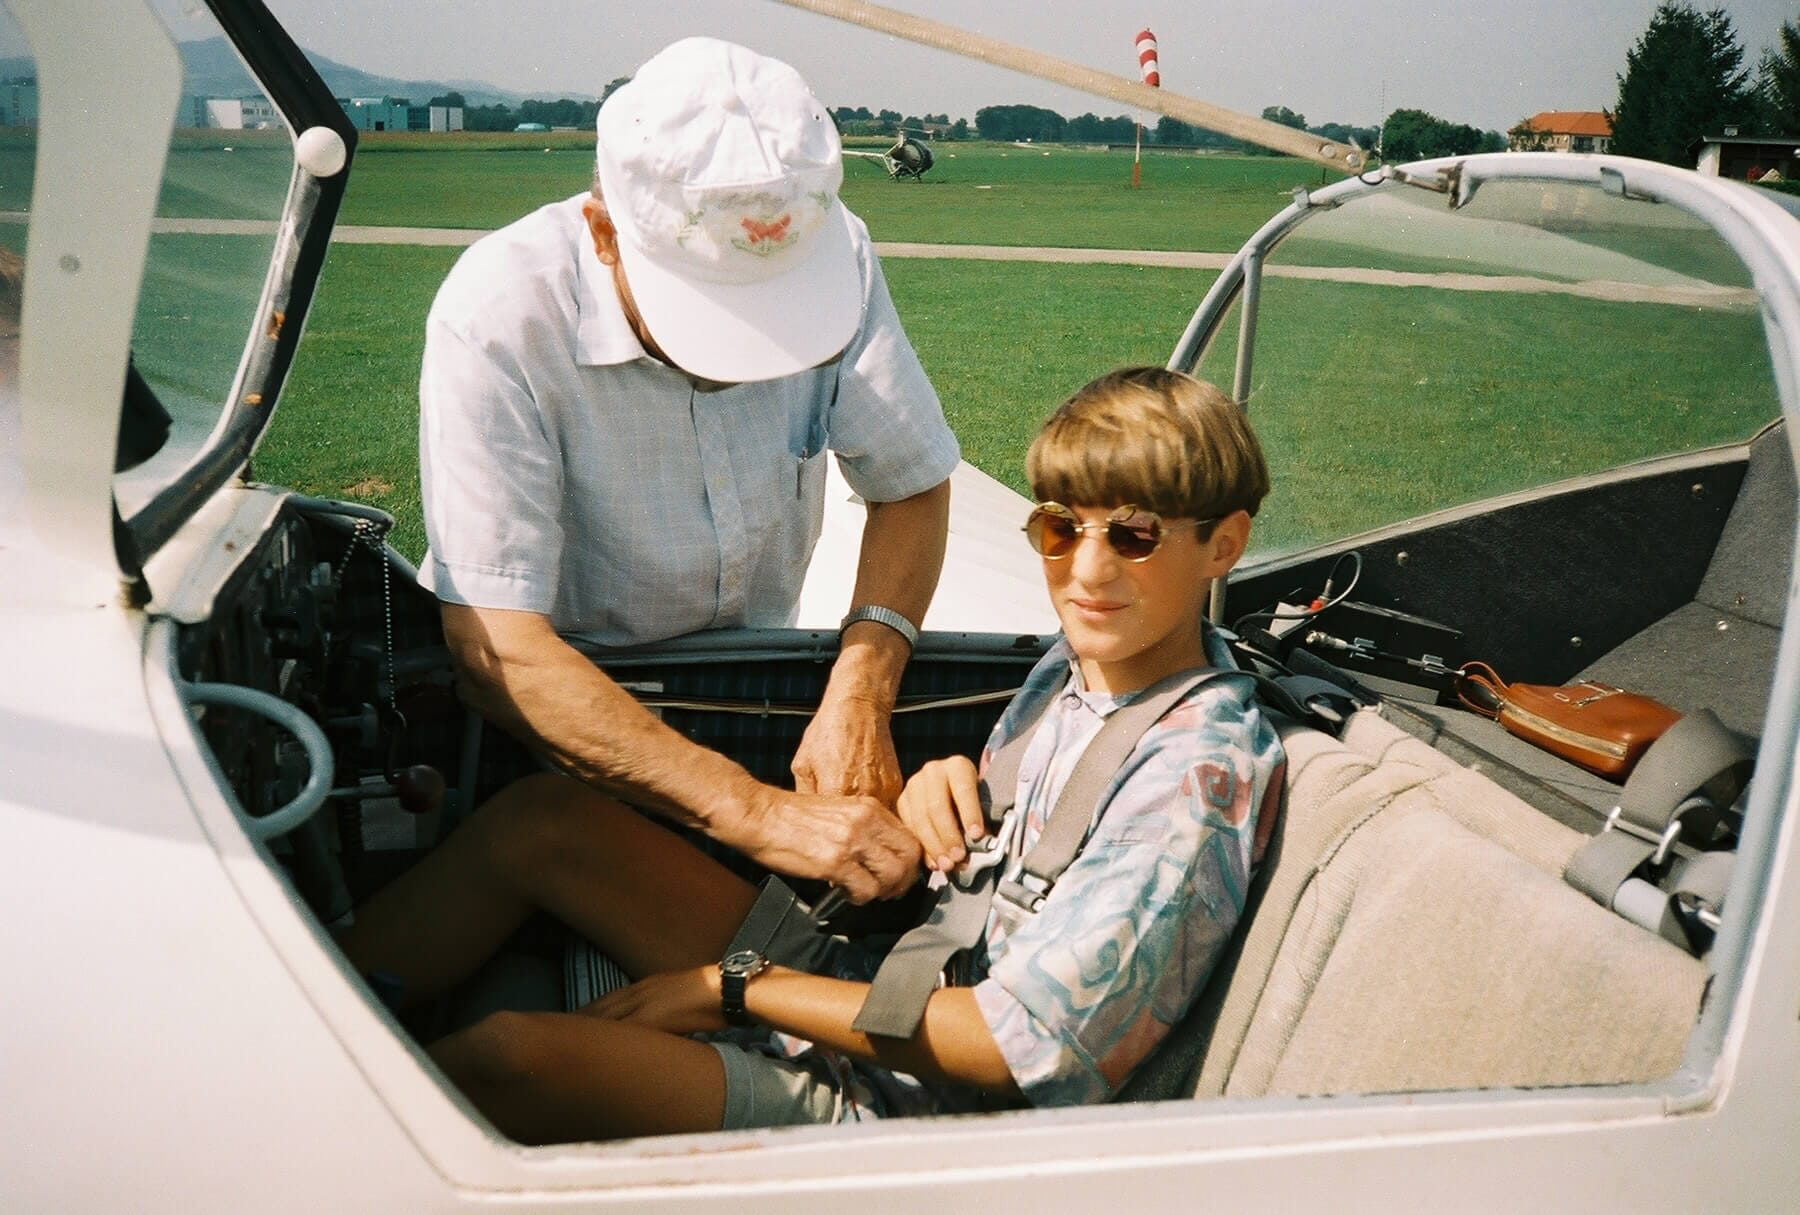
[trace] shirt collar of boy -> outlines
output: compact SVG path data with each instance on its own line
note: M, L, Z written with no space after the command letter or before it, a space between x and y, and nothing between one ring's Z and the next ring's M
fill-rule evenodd
M1117 694L1088 690L1078 658L1066 638L1059 638L1056 644L1064 650L1070 675L1060 694L1063 698L1077 700L1103 718L1120 708L1131 703L1148 691L1148 687ZM1227 642L1217 629L1203 621L1202 628L1203 643L1210 667L1228 671L1239 669Z

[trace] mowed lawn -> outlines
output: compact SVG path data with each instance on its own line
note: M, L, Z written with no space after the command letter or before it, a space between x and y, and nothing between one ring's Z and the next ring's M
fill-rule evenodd
M1744 437L1777 413L1757 314L1537 295L1484 294L1272 279L1266 291L1250 411L1269 451L1276 487L1258 527L1257 550L1288 549L1443 507L1668 451ZM1203 271L947 259L889 259L886 268L896 303L972 463L1024 493L1023 458L1030 436L1056 403L1093 375L1125 363L1163 363L1213 274ZM275 426L257 455L255 476L312 492L373 502L398 515L397 547L415 559L424 551L416 469L417 383L423 316L456 251L392 246L342 246L335 251ZM1210 356L1204 372L1228 383L1231 351Z
M971 462L1022 490L1023 444L1054 402L1098 371L1127 362L1163 362L1212 275L1118 267L889 259L887 270L901 313L937 385ZM935 168L921 181L893 181L875 161L847 159L843 196L880 241L1230 251L1287 202L1294 188L1323 182L1320 169L1285 158L1148 153L1140 189L1131 189L1131 153L970 143L938 146ZM412 557L423 553L416 468L416 387L425 311L457 250L340 244L334 249L282 407L254 465L258 478L381 504L401 519L395 542ZM583 132L372 136L359 144L340 224L490 229L588 187L593 141ZM162 202L163 214L213 214L211 182L225 157L218 148L199 141L184 150Z
M1706 310L1534 294L1504 294L1274 279L1267 282L1250 410L1270 452L1277 487L1258 526L1257 549L1280 550L1636 458L1745 436L1776 413L1760 321L1754 311ZM1214 273L1124 266L888 258L885 266L896 302L971 463L1023 492L1023 453L1040 420L1075 387L1113 366L1165 362ZM880 241L1230 251L1284 205L1294 187L1320 185L1320 170L1278 157L1147 155L1143 190L1130 189L1130 152L940 144L937 164L923 182L890 181L875 163L848 163L844 196ZM397 547L415 559L424 551L416 466L417 384L425 312L458 250L403 246L337 245L279 413L253 467L260 479L383 505L398 516ZM593 156L585 133L373 139L360 150L341 222L488 229L585 187ZM1227 339L1202 370L1228 384L1233 355ZM204 176L178 197L190 207L208 197Z
M843 197L880 241L1214 251L1233 251L1301 187L1317 187L1338 176L1289 158L1147 152L1141 189L1131 189L1132 152L969 143L936 145L935 165L923 179L892 181L876 161L847 159ZM587 189L593 168L593 143L586 134L557 133L441 136L377 134L359 144L341 222L356 224L473 228L499 227L543 203Z

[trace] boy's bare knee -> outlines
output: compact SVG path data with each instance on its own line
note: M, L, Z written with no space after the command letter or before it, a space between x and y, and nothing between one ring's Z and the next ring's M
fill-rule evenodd
M493 1013L484 1019L431 1045L428 1052L458 1086L474 1096L516 1089L553 1070L553 1049L544 1018L533 1013L506 1010Z
M475 820L484 838L485 852L503 871L516 874L537 874L580 853L588 843L604 836L609 813L617 804L609 797L568 777L549 773L531 775L509 785L480 809Z

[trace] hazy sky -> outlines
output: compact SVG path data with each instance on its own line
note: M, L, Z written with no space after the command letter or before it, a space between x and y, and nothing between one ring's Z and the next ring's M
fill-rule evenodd
M1423 108L1447 120L1500 130L1539 110L1596 110L1614 104L1626 53L1646 28L1656 0L1343 0L1331 5L1291 0L1141 0L1129 6L1102 0L898 0L892 6L1119 74L1135 74L1135 33L1147 25L1159 37L1163 87L1252 114L1269 105L1286 105L1315 123L1335 121L1371 126L1395 107ZM857 105L969 117L982 105L1025 102L1074 113L1120 114L1122 107L966 59L902 43L767 0L439 0L269 0L270 7L304 46L351 66L406 79L471 79L547 97L578 92L592 95L676 37L698 32L730 38L794 63L828 105ZM1753 65L1785 19L1800 22L1800 0L1723 0Z

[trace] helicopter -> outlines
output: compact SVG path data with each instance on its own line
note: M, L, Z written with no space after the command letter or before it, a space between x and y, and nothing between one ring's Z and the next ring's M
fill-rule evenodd
M920 180L934 165L934 156L924 139L930 137L925 131L912 131L902 128L892 146L883 152L872 152L846 148L842 154L848 158L856 158L881 164L890 178L897 180L905 179Z

